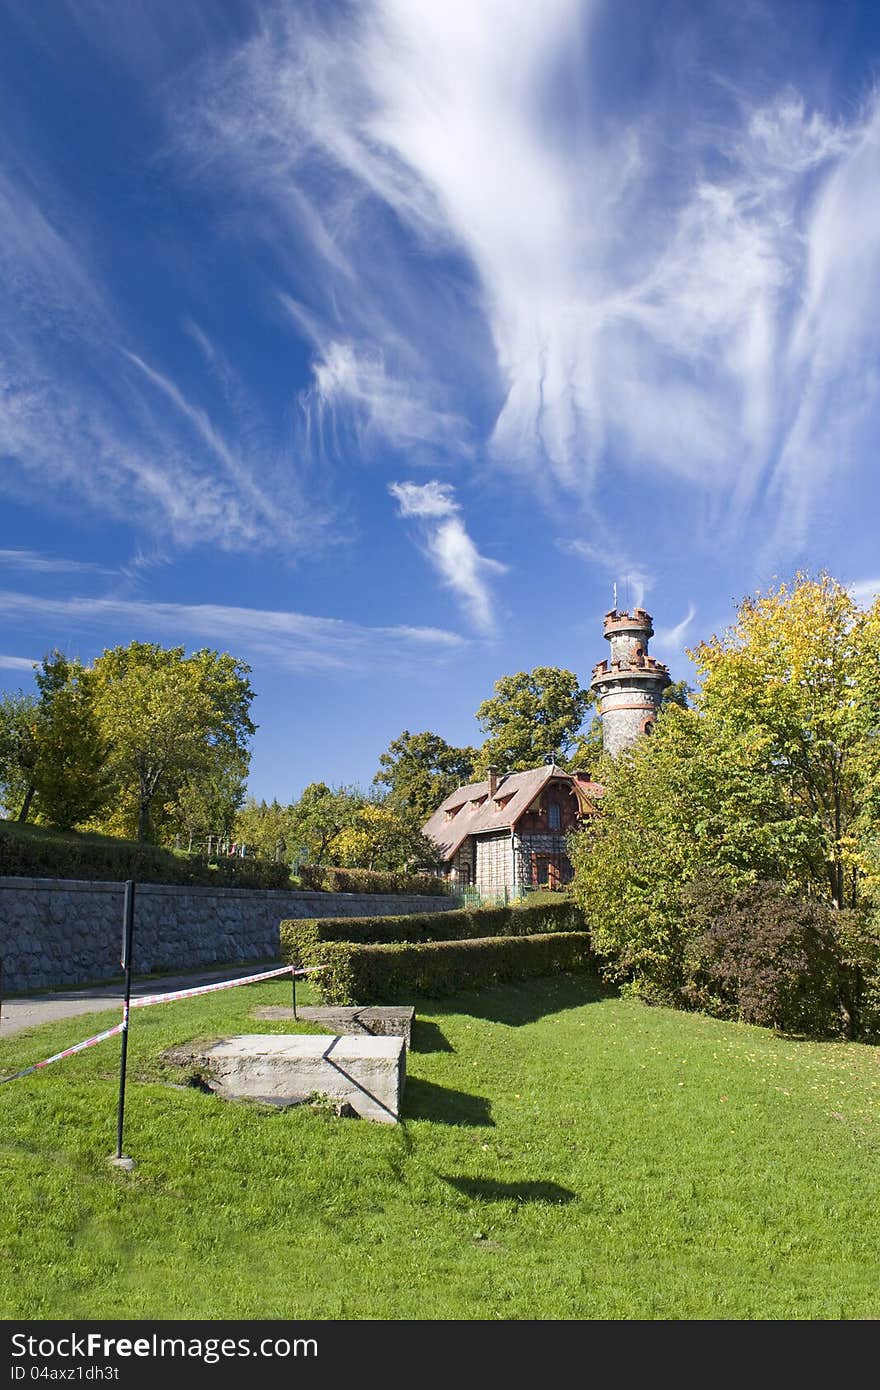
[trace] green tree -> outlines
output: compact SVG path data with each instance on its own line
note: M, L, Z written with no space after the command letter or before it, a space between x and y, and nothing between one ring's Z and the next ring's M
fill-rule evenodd
M111 793L111 776L108 766L108 744L101 731L95 703L96 681L92 671L56 650L46 657L35 673L39 693L39 716L36 741L36 759L33 771L34 807L38 820L60 829L70 829L98 817L106 807Z
M253 695L248 679L250 668L232 656L203 648L186 658L183 647L165 649L156 644L135 643L107 650L95 661L96 703L101 731L111 746L110 761L121 805L129 810L138 840L156 838L161 828L156 812L176 803L185 786L232 770L240 773L247 768L248 740L256 730L248 714Z
M249 796L235 816L234 833L236 840L247 845L258 857L270 860L278 858L289 863L299 847L294 844L293 807L279 803L275 798L270 804L263 800L257 802L255 798Z
M661 695L661 710L669 705L674 704L686 709L691 707L692 698L695 692L692 686L684 680L676 681L665 687Z
M602 724L601 716L595 714L589 722L585 731L580 734L570 752L567 760L570 770L586 771L594 774L597 766L604 756Z
M26 822L36 789L35 774L38 758L38 736L41 717L39 702L36 696L19 692L0 697L0 786L2 790L4 807L9 816Z
M187 777L178 790L174 799L165 806L163 817L166 841L180 841L189 850L208 837L223 837L236 838L235 828L237 816L245 797L245 778L247 771L247 757L243 752L237 761L233 758L213 772L205 771Z
M436 847L421 832L408 816L401 816L390 805L371 802L361 806L350 823L338 835L334 844L338 862L345 867L387 871L438 867L440 862Z
M295 854L301 848L307 852L308 862L318 867L335 864L337 840L341 832L350 826L361 807L366 804L366 798L358 789L341 787L332 789L324 782L308 784L297 802L290 807L289 823L291 836L289 844Z
M875 675L880 651L880 615L877 603L868 615L859 609L845 588L825 573L814 579L799 573L791 583L742 601L734 624L722 638L714 637L692 653L703 681L697 705L706 720L729 736L746 738L766 767L774 772L794 815L808 817L821 843L828 893L839 907L857 902L861 864L859 850L860 829L864 827L863 804L878 763L876 744L880 721L880 686Z
M682 894L687 885L702 876L735 891L758 879L777 882L807 898L825 898L839 908L880 897L877 833L880 790L880 602L864 613L833 578L798 575L793 581L744 600L730 629L692 652L702 680L694 711L667 705L651 740L641 741L600 772L606 789L598 818L575 839L576 893L594 925L596 943L618 973L653 987L674 989L683 977L683 948L692 926Z
M538 667L531 671L503 677L494 684L495 695L482 703L476 713L477 722L488 736L478 755L479 772L494 763L504 772L523 770L540 765L551 753L560 766L565 766L593 697L590 691L581 689L574 673L560 668Z
M37 696L20 693L0 700L0 777L6 808L26 822L32 815L39 821L65 830L88 821L106 806L109 790L106 764L107 748L98 728L94 705L94 681L90 670L56 650L46 656L35 669Z
M373 779L373 784L386 789L385 805L420 827L451 792L473 778L477 752L471 747L457 748L450 745L440 736L429 731L413 734L405 729L379 757L379 770Z
M673 1000L683 983L688 923L682 908L682 893L693 880L709 876L735 887L763 878L780 880L793 887L815 878L822 868L821 849L809 816L796 814L778 778L746 735L737 737L690 710L672 704L657 722L655 734L601 764L599 777L605 788L598 813L569 839L574 872L573 892L591 924L594 944L615 978L634 981L642 993Z

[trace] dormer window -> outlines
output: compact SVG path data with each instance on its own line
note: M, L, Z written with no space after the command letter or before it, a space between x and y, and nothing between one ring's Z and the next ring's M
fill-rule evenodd
M552 830L560 830L561 822L560 806L555 802L551 802L548 807L548 828Z

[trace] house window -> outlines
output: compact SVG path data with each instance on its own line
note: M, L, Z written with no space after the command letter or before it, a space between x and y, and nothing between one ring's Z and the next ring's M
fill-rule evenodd
M565 855L554 855L537 852L531 854L530 872L529 877L533 888L546 887L552 889L557 889L571 880L572 874L571 865Z
M554 802L549 804L548 809L548 828L552 830L559 830L561 823L560 808L558 804Z

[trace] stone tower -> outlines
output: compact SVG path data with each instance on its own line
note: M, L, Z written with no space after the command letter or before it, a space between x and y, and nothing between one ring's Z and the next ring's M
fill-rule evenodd
M643 608L635 607L632 614L614 609L604 615L604 634L610 645L609 659L598 663L594 668L590 686L596 695L602 720L604 751L615 757L623 748L631 746L641 734L652 732L664 689L670 682L668 667L648 655L648 642L653 633L652 618Z

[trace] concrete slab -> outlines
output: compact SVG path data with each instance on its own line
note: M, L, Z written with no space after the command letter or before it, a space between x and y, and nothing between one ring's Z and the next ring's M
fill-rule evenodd
M209 1087L224 1096L262 1100L317 1093L348 1103L358 1115L384 1123L397 1123L405 1078L406 1049L403 1037L271 1035L251 1034L225 1039L192 1058L203 1067Z
M413 1007L369 1006L303 1006L297 1005L296 1020L310 1022L340 1035L404 1036L407 1048L411 1048L411 1037L415 1011ZM277 1006L262 1006L254 1010L254 1017L266 1020L293 1020L293 1007Z

